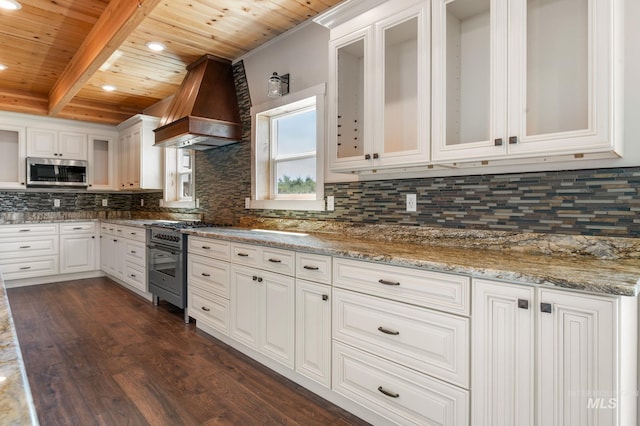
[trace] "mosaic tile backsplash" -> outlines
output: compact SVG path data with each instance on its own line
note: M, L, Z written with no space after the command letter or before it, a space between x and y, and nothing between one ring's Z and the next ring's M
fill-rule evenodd
M286 218L372 224L440 227L466 229L496 230L640 238L640 167L512 174L388 180L325 184L325 195L334 195L336 208L334 212L318 212L255 210L244 210L244 199L250 195L251 181L250 107L251 101L242 62L233 65L243 126L243 142L196 153L196 196L200 201L200 208L189 210L165 209L159 207L160 193L119 194L15 192L0 192L0 212L93 211L99 216L130 213L134 216L149 213L199 213L205 221L226 225L237 225L247 218ZM409 213L404 210L407 193L417 193L417 213ZM61 199L60 208L53 208L53 198ZM102 198L108 198L108 207L102 207Z

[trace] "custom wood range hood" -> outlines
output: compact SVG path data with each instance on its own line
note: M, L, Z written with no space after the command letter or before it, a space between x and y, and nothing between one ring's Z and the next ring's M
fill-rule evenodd
M204 55L187 67L187 75L179 88L160 123L160 127L154 130L155 134L155 146L185 148L191 149L204 150L241 141L241 128L239 111L231 63L228 60L211 55Z

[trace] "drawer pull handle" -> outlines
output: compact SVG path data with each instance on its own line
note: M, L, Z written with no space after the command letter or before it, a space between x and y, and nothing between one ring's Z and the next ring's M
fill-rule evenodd
M32 230L28 229L20 229L19 232L29 232Z
M81 230L84 228L80 227L73 227L73 230Z
M20 249L27 249L32 247L29 245L25 246L20 246Z
M378 326L378 331L379 331L386 334L391 335L399 335L399 331L397 331L389 330L381 326L379 328Z
M401 284L398 282L394 282L382 279L381 278L378 282L381 284L385 285L394 286L398 286Z
M212 248L209 246L201 246L202 249L206 250L210 250Z
M394 398L398 398L399 396L399 394L394 392L389 391L385 389L381 386L379 386L377 390L387 396Z
M243 253L241 253L243 252L237 253L237 256L243 257L247 257L250 256L246 253Z
M268 261L272 263L281 263L283 262L279 259L269 258Z
M210 310L211 309L204 306L203 306L200 308L204 311L209 312Z
M211 275L207 273L201 273L202 276L206 277L210 277Z
M26 267L20 267L20 270L28 270L32 268L28 266Z
M310 266L307 265L303 266L303 269L315 271L319 270L319 267L315 266Z

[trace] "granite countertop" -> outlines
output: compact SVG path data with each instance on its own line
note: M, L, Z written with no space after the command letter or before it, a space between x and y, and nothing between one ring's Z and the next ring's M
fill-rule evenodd
M414 238L403 238L397 232L406 232L407 227L391 228L376 226L370 230L378 235L346 229L340 232L309 232L297 233L272 230L255 230L243 228L201 228L182 231L187 234L239 242L260 244L286 249L386 263L401 266L425 268L434 271L467 275L472 277L566 288L613 295L636 296L640 290L640 239L599 239L595 237L541 236L529 237L525 234L497 233L437 230L440 240L434 237L429 241L429 229L413 230Z
M1 348L0 355L0 424L7 425L38 425L38 421L17 339L9 305L6 295L4 284L0 275L0 344Z

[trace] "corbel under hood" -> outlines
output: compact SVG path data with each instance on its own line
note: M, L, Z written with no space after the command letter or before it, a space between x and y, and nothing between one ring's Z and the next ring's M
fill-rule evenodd
M228 60L211 55L205 55L187 67L187 75L176 93L160 123L160 127L154 130L155 134L155 146L184 148L204 150L241 141L241 128L239 111L231 63Z

